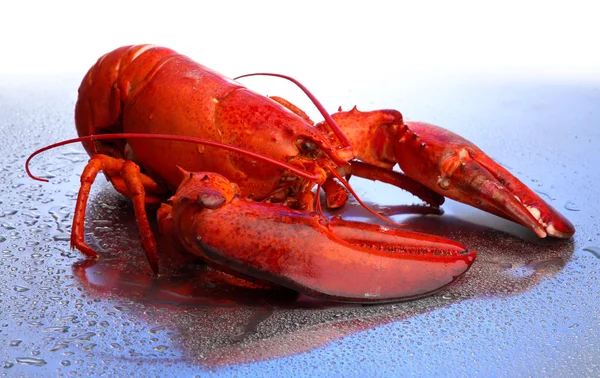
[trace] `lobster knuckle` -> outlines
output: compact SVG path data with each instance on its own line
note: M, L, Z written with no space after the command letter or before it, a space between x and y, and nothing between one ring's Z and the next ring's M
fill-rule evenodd
M352 147L358 158L362 161L382 168L391 169L396 163L396 159L394 149L398 133L398 128L403 125L403 118L401 113L396 110L380 110L365 112L360 111L355 107L347 112L339 112L332 115L332 117L352 142Z
M179 205L189 204L193 203L200 204L203 208L212 209L212 210L220 208L237 196L239 192L237 186L219 174L206 172L188 172L181 168L179 168L181 175L183 179L179 187L175 196L171 197L170 201Z
M209 190L211 189L205 191L198 196L198 203L202 204L203 207L213 210L218 209L226 203L226 199L224 195L220 192L216 190Z

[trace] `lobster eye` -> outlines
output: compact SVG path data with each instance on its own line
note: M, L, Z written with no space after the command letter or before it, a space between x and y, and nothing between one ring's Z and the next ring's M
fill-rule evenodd
M311 153L315 151L317 149L317 145L312 141L307 139L300 138L296 141L296 145L300 151L307 153Z

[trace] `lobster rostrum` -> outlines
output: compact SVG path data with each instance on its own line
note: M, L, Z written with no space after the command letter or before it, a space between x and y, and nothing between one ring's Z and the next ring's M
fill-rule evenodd
M81 141L91 158L83 173L73 221L71 245L91 257L99 256L84 242L83 223L91 184L100 170L120 193L132 199L142 242L152 269L158 273L158 254L144 206L161 203L158 213L159 230L170 237L178 248L199 256L215 267L248 279L271 281L312 296L341 301L382 302L414 298L435 292L465 273L474 261L475 253L454 240L338 218L326 219L320 210L319 191L323 187L329 207L340 207L347 199L346 189L355 195L345 178L354 175L395 185L407 190L437 208L445 195L520 223L540 236L568 238L576 231L569 221L470 142L444 129L418 122L405 122L397 110L339 112L330 116L306 89L301 86L319 108L325 120L315 125L302 111L282 98L266 98L170 49L147 45L121 47L101 57L82 80L74 116L79 138L49 146L33 154L66 143ZM398 163L405 174L391 170ZM317 184L317 196L312 190Z

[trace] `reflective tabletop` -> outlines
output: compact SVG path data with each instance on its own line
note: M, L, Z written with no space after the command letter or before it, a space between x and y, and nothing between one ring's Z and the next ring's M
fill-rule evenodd
M600 372L600 288L600 197L598 193L600 138L600 84L514 77L495 78L460 76L439 78L415 77L366 89L346 84L319 97L329 110L356 105L361 109L396 108L407 118L441 125L473 141L573 222L578 231L571 240L538 239L524 227L447 199L442 216L407 214L417 199L394 187L352 178L354 189L375 209L414 230L456 239L479 253L470 271L451 287L429 297L406 302L365 306L324 302L287 293L225 287L214 283L215 273L200 265L173 259L168 275L152 277L138 238L132 206L101 177L93 188L86 220L86 239L102 256L94 262L69 248L69 236L80 174L89 157L78 144L45 153L32 161L32 170L50 183L35 182L25 175L24 161L32 151L49 143L76 136L72 116L79 79L70 76L38 79L2 78L0 82L1 177L0 218L0 374L10 376L215 376L504 376L597 376ZM352 200L338 213L349 219L378 222Z

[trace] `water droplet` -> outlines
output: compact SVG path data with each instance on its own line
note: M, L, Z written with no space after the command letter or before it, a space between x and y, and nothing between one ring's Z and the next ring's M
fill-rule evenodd
M61 342L57 342L50 350L51 352L55 352L69 347L69 344L62 341Z
M44 359L29 357L22 357L20 358L16 358L16 362L20 364L22 364L34 366L43 366L47 364L47 363Z
M104 226L100 226L102 227L97 227L93 230L98 234L105 233L112 233L114 232L112 228L110 227Z
M52 237L54 241L70 241L70 237L71 238L70 234L55 234L57 235L53 235L53 237Z
M71 147L67 147L66 152L65 150L62 154L65 156L74 155L82 155L86 157L87 157L87 153L86 155L82 150Z
M566 209L572 211L579 211L581 210L579 206L575 203L571 201L567 201L564 206L565 208Z
M68 331L70 327L68 326L57 326L53 327L50 327L44 328L43 332L57 332L64 333L68 332Z
M15 365L11 362L5 361L2 362L2 367L5 368L11 368Z
M538 190L536 190L534 191L541 195L546 197L550 200L552 201L556 199L554 198L549 194L545 192Z
M82 350L85 351L90 351L94 349L94 346L95 348L97 344L93 343L91 343L85 346L82 346Z
M93 337L97 335L96 333L92 332L85 332L81 334L69 339L63 340L66 342L81 342L88 341Z
M163 326L158 326L153 328L148 331L151 334L156 334L161 332L166 328Z
M9 230L13 230L17 228L12 224L7 222L3 222L2 224L1 222L1 226L6 229Z
M155 350L159 352L163 352L167 350L168 348L168 346L162 345L158 346L157 346L153 348Z
M40 215L32 212L26 211L25 210L22 214L26 216L31 218L38 219L40 218ZM16 213L16 210L15 211Z
M550 258L541 260L537 260L530 262L529 266L532 266L535 271L539 271L549 267L554 267L563 268L566 264L564 260L562 258L558 257L553 257L555 258Z
M20 345L22 342L22 340L17 340L19 339L10 341L9 346L15 347Z
M600 259L600 247L594 246L586 246L588 247L584 247L583 250L588 252L592 253L595 257Z
M74 320L78 317L75 315L71 315L69 316L61 317L57 319L60 322L69 322Z
M447 300L453 300L458 298L458 296L454 293L447 293L449 292L442 294L442 299Z
M31 289L29 289L29 288L17 285L15 285L14 288L15 291L20 292L25 292Z
M52 208L48 210L48 213L52 216L55 221L58 230L60 231L64 231L62 225L63 227L63 223L66 219L70 213L68 208L65 206L53 206Z

